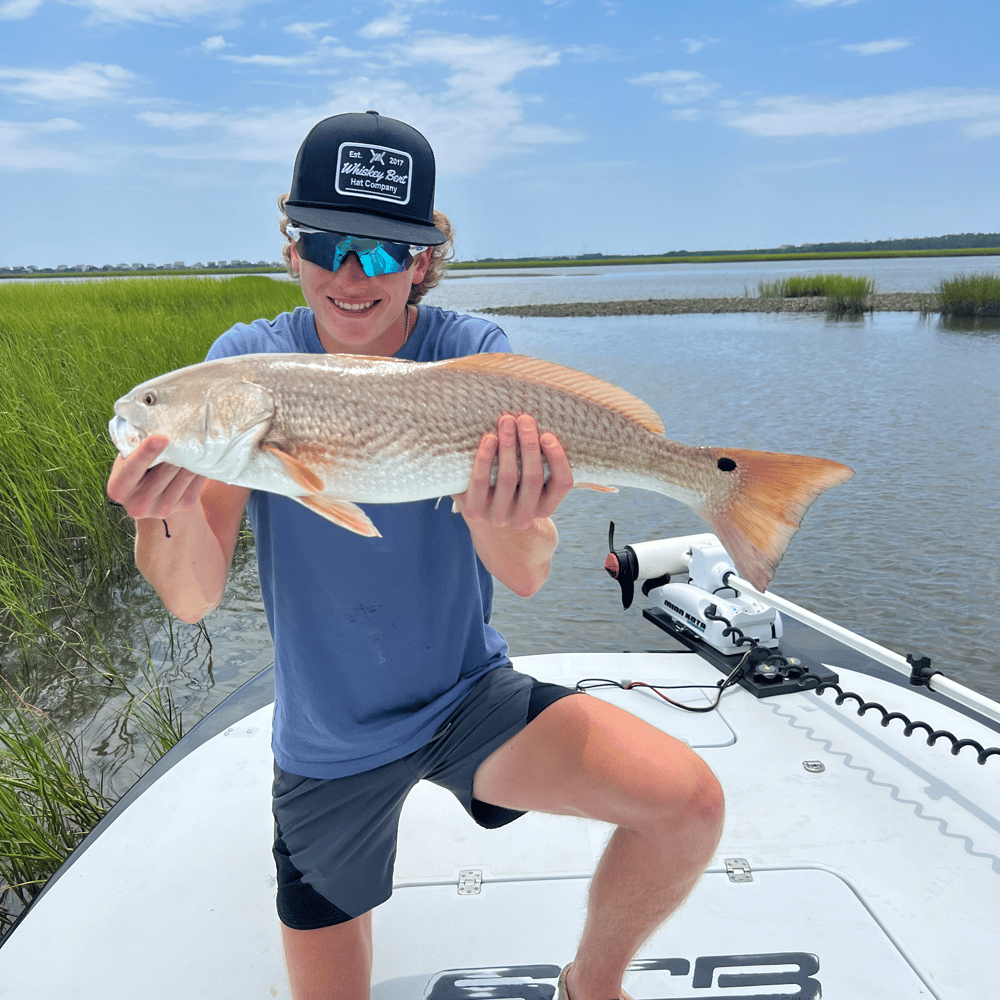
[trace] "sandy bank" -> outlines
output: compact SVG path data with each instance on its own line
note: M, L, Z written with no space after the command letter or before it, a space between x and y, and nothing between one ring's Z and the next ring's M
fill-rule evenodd
M470 311L496 315L546 317L578 316L582 317L652 314L760 312L825 312L827 307L825 297L763 299L743 297L726 298L655 299L601 302L586 302L508 306L491 306L470 309ZM924 293L889 293L873 295L869 301L869 308L876 311L938 312L936 295Z

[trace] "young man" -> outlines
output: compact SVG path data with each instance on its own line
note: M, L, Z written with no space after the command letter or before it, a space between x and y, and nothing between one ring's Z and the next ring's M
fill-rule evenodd
M565 452L552 434L540 434L530 414L509 414L481 441L468 491L449 503L427 502L369 507L382 538L357 538L283 497L222 484L155 461L167 439L153 437L113 466L107 492L137 520L136 563L175 616L196 622L222 600L244 509L254 529L264 603L275 646L274 809L279 912L289 976L295 998L368 998L372 959L371 910L390 896L397 822L406 794L422 777L449 787L477 823L497 828L529 810L589 817L617 825L592 881L587 919L577 954L559 979L560 1000L613 1000L622 996L622 976L641 944L688 895L713 854L722 825L722 793L707 766L683 744L608 703L514 672L502 636L490 625L493 577L527 598L545 582L558 537L550 518L573 484ZM231 329L215 342L208 357L258 352L353 353L425 361L510 348L502 331L487 321L417 305L441 264L450 231L446 218L433 210L434 158L426 139L406 124L369 112L334 116L314 126L298 152L290 195L282 201L289 268L298 275L308 308Z

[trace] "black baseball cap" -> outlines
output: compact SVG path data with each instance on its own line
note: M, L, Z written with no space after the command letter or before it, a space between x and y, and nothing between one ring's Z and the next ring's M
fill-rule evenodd
M435 160L430 144L420 132L403 122L369 111L336 115L325 119L312 128L297 153L289 197L283 208L288 218L298 225L365 237L434 246L445 243L447 238L433 223Z

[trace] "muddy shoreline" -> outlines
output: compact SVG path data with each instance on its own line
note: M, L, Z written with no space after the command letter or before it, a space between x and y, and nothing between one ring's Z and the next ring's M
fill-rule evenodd
M780 312L827 312L827 301L826 297L773 298L731 297L719 298L656 299L505 306L491 306L469 309L469 311L493 315L529 317L585 317L651 314L655 315L697 313ZM939 312L936 295L924 293L888 293L870 296L865 311Z

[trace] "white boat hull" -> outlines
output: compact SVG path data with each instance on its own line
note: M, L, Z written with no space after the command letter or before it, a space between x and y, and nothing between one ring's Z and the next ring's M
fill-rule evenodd
M599 689L587 696L607 698L694 746L719 777L727 797L727 821L719 852L688 902L642 949L624 986L636 998L804 998L985 1000L995 994L994 951L1000 936L1000 833L995 760L978 766L973 753L902 736L900 723L884 729L871 714L859 719L854 706L809 691L760 700L731 687L716 712L689 716L644 690ZM6 1000L210 999L289 998L275 910L270 808L270 705L263 705L180 758L86 841L0 947L0 995ZM412 794L402 815L393 898L374 913L376 952L372 997L376 1000L451 1000L500 997L550 1000L560 967L572 958L583 920L587 886L610 829L586 820L532 814L496 832L477 828L448 793L422 782ZM571 684L586 676L704 685L685 697L708 705L721 674L693 653L580 654L523 657L514 665L540 679ZM987 745L999 742L994 731L911 690L834 665L844 687ZM462 872L479 872L479 892L459 893Z

